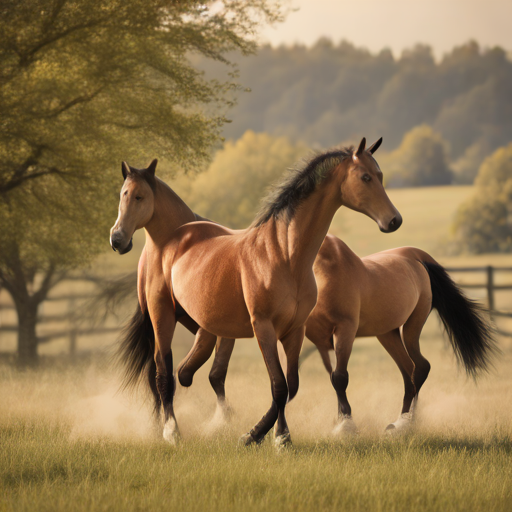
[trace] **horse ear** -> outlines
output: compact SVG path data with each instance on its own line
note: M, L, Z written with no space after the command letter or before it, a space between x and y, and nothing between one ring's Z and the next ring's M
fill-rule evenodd
M357 162L359 158L362 154L365 149L366 143L366 139L367 138L363 137L359 145L358 149L354 152L353 157L354 162Z
M122 174L124 179L126 180L127 177L130 173L131 172L129 167L127 163L124 160L122 163Z
M373 144L368 148L368 151L372 154L374 154L380 146L382 144L383 138L381 137Z
M157 158L156 160L155 158L150 164L146 170L150 175L155 176L156 167L158 162Z

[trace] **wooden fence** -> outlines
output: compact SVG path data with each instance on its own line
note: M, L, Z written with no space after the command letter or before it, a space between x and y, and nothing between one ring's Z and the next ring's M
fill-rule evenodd
M103 325L87 325L75 312L87 301L94 300L96 295L94 291L87 293L65 293L53 295L47 298L45 302L55 302L68 303L64 306L65 312L57 314L40 315L38 324L60 323L64 325L60 329L39 336L39 343L46 343L56 339L69 338L69 351L72 356L77 350L77 338L81 336L119 332L121 327L115 326L110 327ZM450 273L455 274L466 273L483 274L486 278L478 283L458 283L462 288L473 289L486 289L487 304L493 319L501 317L512 318L512 312L497 310L495 306L496 302L495 292L505 290L512 290L512 281L508 284L495 284L496 273L512 273L512 267L498 267L489 266L485 267L450 267L445 269ZM67 278L68 281L86 281L93 284L99 284L102 278L91 276L77 276ZM17 332L18 326L13 324L8 325L0 324L0 332ZM15 309L13 304L0 304L0 309ZM499 334L512 337L512 332L508 332L498 328Z
M50 294L42 304L63 303L62 313L52 314L38 314L38 327L50 324L60 324L59 328L38 336L38 343L43 344L58 339L68 338L70 355L75 355L77 348L77 340L79 336L97 335L120 332L120 326L105 326L103 322L90 322L83 314L84 305L98 297L99 288L91 291L74 293L67 291L63 293ZM94 285L104 282L102 277L88 275L67 276L57 287L62 289L62 283L80 281ZM19 330L17 325L0 322L0 333L15 333ZM0 310L16 310L14 304L2 302L0 306Z
M506 272L512 274L512 267L501 267L488 266L484 267L449 267L445 269L450 273L480 273L485 275L485 281L478 283L458 283L462 288L473 289L485 289L487 296L487 305L490 311L490 315L494 319L501 317L504 318L512 318L512 312L497 310L495 292L505 290L512 290L512 280L510 284L500 285L495 284L496 273ZM512 336L512 332L507 332L498 328L498 333L505 336Z

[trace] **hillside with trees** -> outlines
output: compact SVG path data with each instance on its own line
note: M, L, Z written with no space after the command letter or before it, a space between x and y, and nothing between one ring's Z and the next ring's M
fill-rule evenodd
M485 157L512 139L512 63L502 48L483 49L474 41L453 49L437 63L429 46L419 45L405 52L397 59L387 49L375 54L346 42L335 44L327 39L321 39L314 46L262 47L256 55L238 61L241 83L251 91L241 95L237 105L228 111L228 117L234 121L225 126L223 133L227 138L238 139L248 130L288 136L293 140L301 140L312 146L326 147L366 136L371 140L384 136L384 151L397 149L407 132L421 125L428 125L445 140L456 183L471 183ZM221 76L217 65L202 60L199 64L208 75Z
M454 227L457 236L458 248L473 253L500 252L512 252L512 143L507 146L500 148L484 161L479 170L475 183L475 195L461 206L456 216Z

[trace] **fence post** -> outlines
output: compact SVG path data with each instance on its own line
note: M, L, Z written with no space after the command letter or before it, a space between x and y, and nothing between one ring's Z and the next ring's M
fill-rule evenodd
M488 305L490 312L492 318L492 313L495 309L494 298L494 277L493 272L494 270L492 266L487 266L487 287Z

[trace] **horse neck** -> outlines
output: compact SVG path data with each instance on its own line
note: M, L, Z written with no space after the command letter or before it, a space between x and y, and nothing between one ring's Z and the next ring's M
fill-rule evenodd
M278 236L282 246L283 253L287 254L292 271L300 273L304 270L311 269L336 212L342 205L340 189L343 176L343 172L337 172L324 180L312 194L299 205L291 221L287 223L283 220L275 221L282 224L281 228L285 231L284 236Z
M154 196L154 212L152 218L145 227L147 244L162 248L171 238L175 230L184 224L195 221L196 219L195 214L177 194L166 184L161 180L157 178Z

